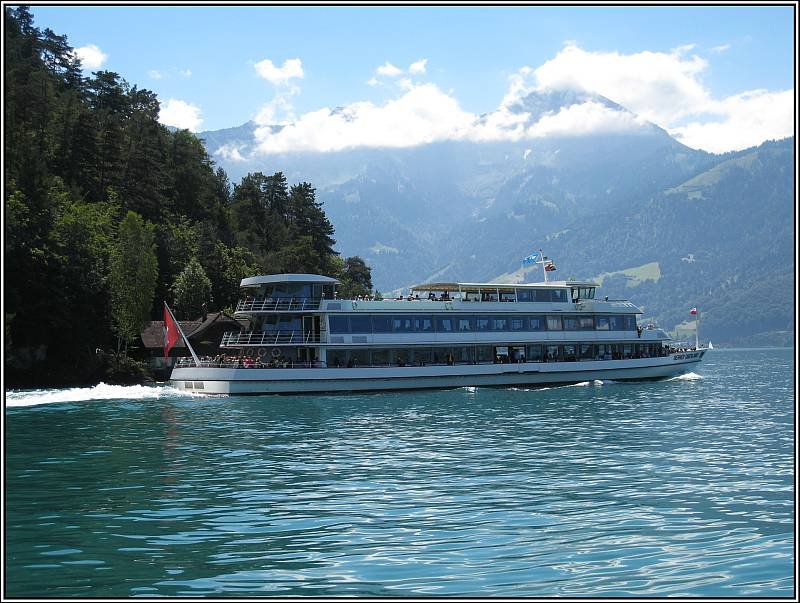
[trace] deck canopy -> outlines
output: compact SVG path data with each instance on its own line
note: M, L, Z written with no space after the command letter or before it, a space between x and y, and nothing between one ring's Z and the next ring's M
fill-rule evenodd
M453 292L478 289L498 289L506 291L515 289L552 287L550 288L562 288L567 286L574 287L597 287L597 283L572 281L550 281L546 282L517 284L513 283L457 283L452 282L419 284L411 287L411 291L444 291Z
M309 284L332 285L338 284L338 280L333 278L314 274L276 274L257 276L242 279L240 287L258 287L262 285L297 284Z

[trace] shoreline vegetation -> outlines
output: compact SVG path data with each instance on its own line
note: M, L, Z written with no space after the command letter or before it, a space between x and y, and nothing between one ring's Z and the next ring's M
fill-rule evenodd
M87 78L66 37L34 26L34 17L27 6L4 7L5 49L5 265L4 366L7 387L60 386L100 382L131 383L151 380L144 364L148 353L139 340L143 325L161 318L162 301L168 301L179 320L195 319L205 312L232 310L238 297L240 279L260 273L301 272L327 274L339 279L343 296L372 294L371 270L359 256L342 258L335 248L334 230L310 182L289 184L282 172L248 174L232 185L223 169L216 167L198 138L187 130L170 129L157 122L160 106L154 92L132 85L115 72L97 71Z

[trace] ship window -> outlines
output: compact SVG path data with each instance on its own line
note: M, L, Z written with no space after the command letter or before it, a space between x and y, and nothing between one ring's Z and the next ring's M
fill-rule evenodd
M344 357L344 352L338 350L329 355L327 362L328 367L334 367L339 368L345 364Z
M474 321L474 317L469 316L465 317L458 317L458 330L464 332L469 331L473 331L475 322Z
M631 331L635 331L637 327L636 326L636 320L635 316L629 315L624 317L624 330Z
M482 345L477 347L477 362L493 362L494 360L493 346L486 346Z
M510 325L512 331L520 331L525 330L525 319L521 317L510 318Z
M517 302L530 302L534 301L533 291L529 289L517 289Z
M588 344L583 343L579 345L579 358L582 360L591 360L593 357L593 344Z
M561 360L560 346L556 345L546 345L545 348L545 355L548 362L552 362Z
M526 355L529 362L541 362L543 359L543 351L541 345L528 345Z
M391 355L389 349L376 349L371 352L371 364L375 366L388 366L391 362Z
M630 359L632 356L632 344L624 344L623 349L623 359Z
M500 291L500 302L513 302L517 301L515 293L512 291Z
M415 317L414 322L414 328L415 332L433 332L433 323L432 316L424 316L422 317Z
M396 351L390 359L390 363L394 365L401 366L406 366L411 360L411 350L401 350Z
M477 331L487 331L491 330L491 322L489 318L490 317L482 316L477 317L475 322Z
M563 347L563 359L566 361L575 361L576 357L575 344L565 344Z
M551 293L549 289L535 289L533 291L534 297L534 301L539 302L549 302L552 300Z
M481 300L485 302L498 302L498 293L496 289L481 289Z
M541 331L546 330L546 321L544 316L531 316L528 318L529 322L529 330L534 331Z
M563 322L564 330L579 330L579 321L577 317L571 316L563 316Z
M347 351L347 365L345 366L352 367L367 366L369 363L369 350L363 349L356 349Z
M579 328L581 330L594 330L594 322L592 316L578 316Z
M597 358L601 360L612 360L612 350L610 344L597 344Z
M623 330L623 317L614 315L609 317L610 326L610 330L616 331L619 330Z
M449 352L453 354L453 359L454 363L469 363L473 362L474 356L472 347L462 346L461 347L449 348Z
M351 315L350 317L351 333L372 333L371 317L368 315Z
M562 330L561 316L547 316L547 330Z
M609 330L609 318L606 316L595 316L595 326L596 330Z
M440 333L452 333L456 328L456 319L449 317L436 316L436 330Z
M330 332L336 334L349 333L349 323L348 316L330 316L329 318Z
M558 302L560 303L567 302L567 293L566 289L554 289L550 291L552 295L551 300L554 302Z
M433 354L432 349L428 348L423 348L419 349L414 349L414 363L417 365L430 364L433 360Z
M497 331L505 331L509 330L509 322L508 318L504 317L494 317L492 320L492 330Z
M392 333L392 321L391 316L381 315L373 315L372 320L374 333Z
M396 316L392 317L392 328L393 332L398 333L409 333L413 332L413 327L414 317L406 315L407 316Z

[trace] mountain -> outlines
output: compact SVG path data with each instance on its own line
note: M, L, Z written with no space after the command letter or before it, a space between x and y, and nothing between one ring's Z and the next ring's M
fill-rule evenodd
M310 181L336 229L337 247L344 255L361 255L373 268L374 286L385 292L432 280L489 280L502 275L513 280L522 258L540 247L557 259L561 276L602 277L604 289L644 305L646 313L671 328L684 322L683 312L692 306L732 308L737 302L736 290L753 292L762 275L793 285L792 238L779 238L778 250L772 233L785 232L779 226L793 223L793 188L786 181L794 166L793 139L738 153L715 155L685 147L659 127L639 119L623 107L604 97L575 91L533 92L507 107L509 112L524 117L527 126L589 102L635 126L579 135L567 132L522 140L489 142L449 141L399 149L360 148L327 153L252 154L256 124L199 134L207 149L236 183L245 173L283 171L290 182ZM775 320L761 317L745 329L717 310L704 319L703 326L716 342L733 341L740 336L783 341L784 335L758 335L786 330L793 323L787 311L779 311ZM763 261L761 270L735 270L729 254L738 243ZM747 220L757 206L769 207L770 215Z
M645 315L671 328L678 326L690 327L688 309L696 306L701 310L701 334L716 341L744 345L761 344L784 345L793 343L794 319L794 139L785 139L729 155L708 170L626 209L577 219L558 233L545 237L545 249L567 275L602 281L604 296L631 298L644 309ZM509 281L524 279L539 280L541 272L528 270L498 276Z

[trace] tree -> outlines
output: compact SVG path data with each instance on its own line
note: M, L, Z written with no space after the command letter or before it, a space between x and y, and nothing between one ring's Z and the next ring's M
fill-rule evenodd
M353 297L370 295L372 290L371 269L360 256L353 256L345 259L343 265L341 273L338 277L340 282L338 290L342 297Z
M130 210L120 224L116 244L112 256L110 280L111 284L111 300L113 325L118 337L118 350L122 341L127 345L138 338L144 325L149 318L158 275L155 247L155 227Z
M289 217L294 239L298 236L306 236L310 238L311 248L311 255L307 258L308 272L326 273L332 269L331 259L339 255L333 248L336 242L333 237L334 229L324 212L321 203L316 202L315 190L309 183L304 182L291 187L290 196L290 210Z
M196 258L192 258L173 284L174 303L176 318L189 319L196 318L204 314L204 308L210 300L211 288L211 282L201 265Z

